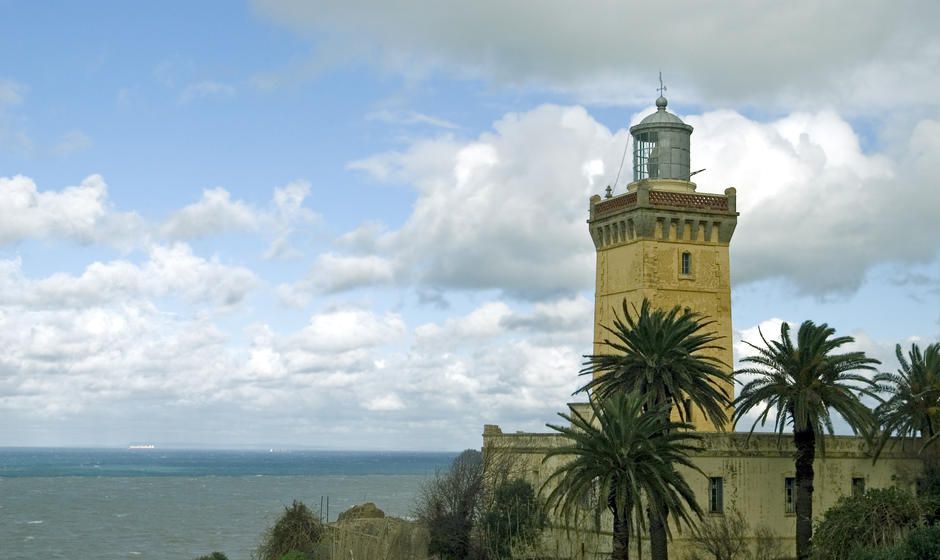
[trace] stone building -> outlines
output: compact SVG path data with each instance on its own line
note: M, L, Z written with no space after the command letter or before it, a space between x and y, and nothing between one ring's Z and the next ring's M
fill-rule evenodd
M657 110L630 129L633 140L633 180L622 195L591 196L587 224L596 249L594 353L604 352L605 329L624 300L631 306L647 298L657 307L670 308L678 304L715 320L713 327L722 338L716 355L730 368L733 362L729 248L737 220L735 188L727 188L722 195L697 193L690 165L691 126L667 110L667 99L656 99ZM762 433L748 434L722 431L686 403L686 416L704 436L704 449L695 455L695 463L705 474L685 473L706 516L724 516L734 509L744 514L752 533L759 527L770 529L787 558L795 555L795 470L791 437ZM913 489L923 466L914 445L889 445L875 465L861 438L838 436L825 438L825 454L817 453L813 512L820 516L841 497L871 487L903 486ZM483 435L484 454L508 458L517 473L539 488L562 458L541 461L548 449L565 444L560 434L504 433L499 426L486 425ZM542 544L546 552L561 558L600 558L610 554L610 532L595 533L589 528L568 531L555 519ZM688 530L684 535L673 530L670 557L683 559L683 550L690 546ZM735 394L731 385L724 387L729 395ZM641 543L643 552L648 555L649 545Z

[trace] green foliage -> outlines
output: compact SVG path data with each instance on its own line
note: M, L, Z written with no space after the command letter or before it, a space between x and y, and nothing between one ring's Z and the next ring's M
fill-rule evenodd
M466 450L455 458L449 471L438 474L422 488L415 513L419 521L427 527L430 535L429 552L445 559L461 560L470 557L473 550L473 530L482 508L484 474L482 454L476 450Z
M228 558L225 554L221 552L216 551L207 555L203 555L196 558L195 560L228 560Z
M690 487L676 468L685 467L693 471L701 472L688 457L688 453L699 448L700 436L690 431L691 425L668 420L668 403L645 412L646 399L634 393L615 393L605 400L593 399L589 402L593 414L586 416L575 410L571 415L558 414L572 426L547 426L568 438L568 443L550 450L543 459L543 463L558 455L568 459L552 472L543 484L542 490L551 489L547 497L547 506L563 515L566 527L580 526L585 509L584 498L600 492L609 498L592 503L594 525L599 528L601 512L606 506L614 515L614 552L626 555L631 525L635 525L638 535L644 526L641 496L655 496L660 504L676 517L677 522L691 525L691 514L701 517L701 510Z
M876 397L871 380L855 372L863 370L874 370L874 365L881 363L861 352L833 353L842 346L855 341L850 336L834 337L835 331L826 324L816 325L811 321L804 321L798 330L796 346L791 338L789 324L782 323L779 341L767 340L761 332L762 346L744 342L758 353L744 358L741 362L754 365L737 371L734 375L751 375L756 377L744 386L735 402L734 421L739 421L754 408L761 411L751 427L751 433L759 422L762 427L771 413L775 414L775 430L781 433L791 425L794 431L808 430L815 434L834 433L829 408L836 410L855 431L869 429L873 422L870 410L859 399L859 394Z
M318 518L302 502L294 500L290 507L285 507L285 511L272 527L265 533L257 550L258 560L281 560L283 556L293 553L300 553L299 559L312 560L317 545L324 535L324 529Z
M876 447L876 458L892 435L922 438L922 445L927 445L940 436L940 343L930 344L923 353L915 342L911 347L906 360L900 344L896 345L896 353L900 366L896 373L881 373L874 378L881 391L888 394L889 398L877 407L875 412L881 427L880 435Z
M296 550L287 553L279 558L279 560L308 560L308 556L302 552Z
M796 553L800 560L809 558L813 530L812 519L813 466L817 442L823 452L825 441L820 435L834 433L830 408L836 411L854 430L869 434L873 431L874 417L871 411L860 399L860 394L878 398L872 381L856 372L873 369L879 362L860 352L836 353L839 348L854 341L852 337L835 337L835 330L824 324L818 325L806 320L798 329L796 345L791 337L789 324L782 322L779 341L769 340L761 333L762 347L747 342L757 353L741 361L752 366L737 370L734 375L754 376L743 387L734 403L735 409L732 418L735 424L755 409L759 412L750 429L751 434L759 422L763 426L770 415L774 417L775 429L780 435L790 426L794 433L796 484Z
M871 489L863 496L845 497L826 512L816 528L813 539L814 555L815 560L845 560L858 558L862 553L879 554L901 544L912 530L921 523L922 510L917 499L909 493L897 488ZM896 552L884 552L889 559Z
M940 559L940 526L936 526L921 527L917 528L910 532L906 540L905 547L907 550L907 556L912 559Z
M578 391L589 391L601 399L623 392L635 392L646 399L647 408L668 403L676 406L682 420L687 421L682 399L688 398L708 418L721 427L727 420L726 411L731 395L726 394L723 385L731 383L731 377L727 372L728 365L707 353L723 348L717 343L721 337L707 330L715 323L698 314L676 306L672 310L653 309L650 301L645 298L638 309L631 313L626 301L622 305L623 317L615 312L613 328L605 328L612 337L604 340L604 353L587 356L581 374L593 378Z
M526 481L516 479L499 484L494 493L493 503L484 518L485 540L486 551L495 558L512 558L512 550L514 546L534 543L538 537L546 522L546 516L532 486Z

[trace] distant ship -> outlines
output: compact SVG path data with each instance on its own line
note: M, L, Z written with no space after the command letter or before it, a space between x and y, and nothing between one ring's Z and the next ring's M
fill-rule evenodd
M128 449L155 449L155 445L151 444L133 444L128 446Z

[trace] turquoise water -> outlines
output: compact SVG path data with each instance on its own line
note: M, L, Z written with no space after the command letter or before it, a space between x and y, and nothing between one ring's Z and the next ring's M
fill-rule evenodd
M245 452L215 451L0 449L0 558L6 560L31 559L187 559L216 550L225 552L231 560L249 560L261 534L294 499L302 500L315 511L329 499L329 519L352 505L372 500L390 515L409 516L421 484L430 476L449 465L455 453Z

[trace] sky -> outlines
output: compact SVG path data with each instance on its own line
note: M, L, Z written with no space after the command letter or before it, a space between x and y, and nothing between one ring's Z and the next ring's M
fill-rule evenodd
M940 6L931 2L634 2L533 0L450 3L277 0L134 3L0 0L0 164L0 446L159 446L435 450L481 447L483 424L499 424L504 431L544 431L585 380L577 375L592 337L594 253L586 224L589 197L611 184L619 194L632 176L629 158L619 170L630 126L653 110L662 71L670 109L693 126L691 159L701 193L737 188L740 217L731 248L734 347L739 360L759 332L778 333L780 322L825 321L893 372L895 346L940 341L940 37L934 29Z

